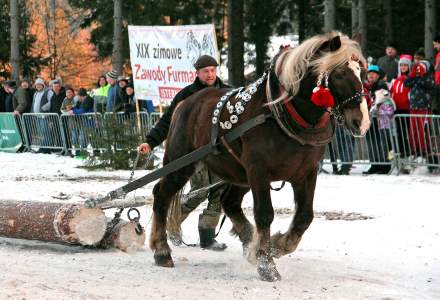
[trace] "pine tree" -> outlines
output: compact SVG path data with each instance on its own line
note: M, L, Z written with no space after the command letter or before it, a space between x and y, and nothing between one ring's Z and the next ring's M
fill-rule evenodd
M101 119L101 122L87 134L94 134L95 145L88 144L86 151L87 158L86 163L87 168L96 169L104 168L121 169L131 169L136 158L137 154L137 148L142 141L140 132L145 132L136 128L135 115L121 114L107 114ZM141 156L137 165L138 168L146 164L148 157ZM95 151L93 150L100 147L101 151ZM97 134L96 127L99 129Z

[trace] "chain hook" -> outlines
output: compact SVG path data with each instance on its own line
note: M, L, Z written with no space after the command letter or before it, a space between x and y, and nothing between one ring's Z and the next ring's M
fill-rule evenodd
M133 207L127 211L127 216L129 220L136 223L136 225L135 232L139 235L143 234L144 231L141 225L140 224L140 213L138 209ZM133 216L132 217L131 212L135 212L137 216Z

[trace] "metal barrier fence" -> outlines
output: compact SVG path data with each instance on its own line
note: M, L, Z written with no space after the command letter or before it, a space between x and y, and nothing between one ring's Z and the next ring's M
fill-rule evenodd
M161 116L161 114L159 113L154 112L150 114L150 122L148 131L155 126L155 125L159 120Z
M138 119L137 114L115 113L106 113L102 115L99 113L92 113L77 115L61 115L61 121L67 142L66 149L70 151L75 150L93 149L102 151L109 148L114 145L115 135L134 136L136 135L141 136L147 131L150 125L150 119L148 113L141 112ZM116 143L115 150L121 150L124 146ZM111 132L111 126L119 127L119 129Z
M338 166L365 165L376 165L385 166L389 169L396 168L423 166L440 169L440 116L434 115L395 115L389 128L381 128L377 119L372 117L372 124L365 138L354 138L341 127L337 127L335 136L328 146L324 157L323 164L331 164L334 168ZM38 114L23 114L18 124L23 142L28 150L43 149L59 150L65 152L75 149L85 149L90 146L94 150L101 150L108 149L110 142L103 138L107 133L103 122L113 120L125 130L123 134L133 134L143 136L156 124L160 117L159 113L150 114L142 112L137 119L136 114L128 114L118 113L114 115L110 113L103 114L95 113L76 115ZM116 149L121 149L123 145L116 145Z
M436 115L405 115L396 115L394 119L395 129L395 144L396 162L399 167L412 166L427 166L431 169L440 167L440 116Z
M391 121L389 128L380 128L377 117L373 117L371 127L364 138L354 138L340 126L336 130L336 134L331 142L328 146L324 157L323 164L332 164L334 172L339 167L348 169L353 165L370 165L382 166L385 173L389 172L396 167L399 171L410 166L426 166L432 170L435 168L440 168L440 116L432 115L395 115Z
M24 113L21 118L21 122L25 144L28 150L50 149L63 151L67 147L62 128L60 126L60 118L58 114L52 113Z
M374 116L371 121L371 126L364 138L355 138L342 127L338 125L336 129L336 133L326 150L323 163L326 164L333 164L334 170L337 165L350 167L354 164L361 165L376 165L387 166L390 168L395 165L393 158L394 149L393 151L393 127L387 128L379 128L379 122Z
M75 115L61 115L60 125L64 133L66 142L65 149L69 151L82 150L87 149L89 146L97 150L101 150L105 149L105 144L102 140L103 133L102 130L103 119L101 113L85 113L87 114Z

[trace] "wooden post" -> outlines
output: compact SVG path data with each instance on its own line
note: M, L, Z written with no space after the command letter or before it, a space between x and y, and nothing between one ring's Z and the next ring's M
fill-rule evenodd
M161 100L159 103L159 111L161 117L163 114L163 105Z
M100 242L105 233L107 222L104 212L98 208L89 209L77 204L71 204L40 202L24 201L0 200L0 236L11 238L16 238L86 245L95 245Z
M137 99L135 99L136 113L137 121L138 133L141 133L141 124L140 117L139 100Z

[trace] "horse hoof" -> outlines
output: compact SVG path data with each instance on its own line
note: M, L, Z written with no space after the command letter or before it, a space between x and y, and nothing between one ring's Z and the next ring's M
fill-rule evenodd
M166 254L160 255L156 254L154 255L155 265L163 267L172 268L174 267L174 263L172 259L171 254Z
M275 267L274 266L272 267L262 268L258 268L258 273L262 281L272 282L281 280L281 276Z
M257 265L257 270L261 280L271 282L281 280L281 276L277 270L273 258L268 255L263 253L264 252L259 251L257 255L258 260Z

